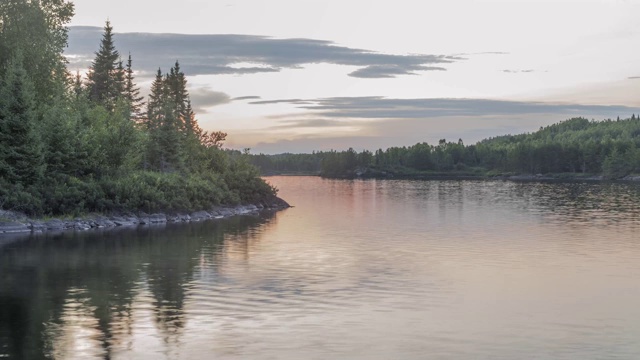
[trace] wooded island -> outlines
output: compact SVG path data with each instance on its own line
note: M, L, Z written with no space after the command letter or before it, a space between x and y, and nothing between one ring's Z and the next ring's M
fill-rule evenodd
M133 55L128 55L125 62L116 48L111 24L107 22L94 59L85 77L69 72L63 52L67 44L67 25L74 13L73 3L62 0L35 1L19 0L3 0L0 4L0 209L17 211L36 216L65 214L74 215L90 212L135 211L183 211L207 209L222 204L255 203L275 195L275 189L260 178L258 170L249 163L246 154L220 149L227 134L220 132L206 132L200 128L192 109L185 76L177 61L167 74L159 69L146 102L136 84Z

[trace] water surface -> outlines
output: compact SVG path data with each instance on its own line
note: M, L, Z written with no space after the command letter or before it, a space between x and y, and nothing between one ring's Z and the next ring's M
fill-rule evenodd
M199 223L98 232L50 234L13 242L0 239L0 319L0 357L75 359L461 359L640 359L640 186L631 184L520 183L492 181L360 181L328 180L312 177L272 177L268 180L281 189L280 195L296 207L281 212Z

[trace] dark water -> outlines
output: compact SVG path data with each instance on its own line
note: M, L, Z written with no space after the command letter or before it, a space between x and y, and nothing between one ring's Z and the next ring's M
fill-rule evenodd
M0 238L0 358L102 359L640 359L640 186L631 184L554 184L462 181L337 181L308 177L274 177L268 179L281 189L281 195L296 207L280 213L158 228L152 227L106 232L52 234L13 242Z

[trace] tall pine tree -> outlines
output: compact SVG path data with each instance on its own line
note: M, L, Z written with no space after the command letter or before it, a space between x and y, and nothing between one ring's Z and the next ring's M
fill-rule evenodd
M173 79L173 68L171 73L163 76L159 68L155 79L152 84L147 107L147 117L144 124L149 133L147 164L152 168L164 172L169 172L179 170L183 168L184 161L183 140L181 136L181 131L180 120L177 113L172 89Z
M115 47L113 37L113 29L107 20L99 49L87 75L88 79L87 84L90 99L95 103L102 105L109 111L114 109L118 99L121 97L124 90L124 71L119 54Z
M144 97L140 95L140 90L135 83L134 72L132 66L132 59L131 54L129 54L126 67L125 74L125 97L129 104L131 111L131 118L138 122L142 121L144 117L144 113L142 109L144 105L143 101Z
M44 170L44 162L41 144L36 127L35 100L35 92L32 85L22 64L21 54L19 53L9 62L0 91L0 177L12 184L32 185L42 178Z

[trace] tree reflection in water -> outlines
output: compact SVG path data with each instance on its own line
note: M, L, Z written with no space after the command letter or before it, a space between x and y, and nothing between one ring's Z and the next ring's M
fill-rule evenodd
M266 226L275 220L275 214L266 213L259 216L243 216L224 220L187 224L175 224L83 232L51 233L33 236L10 243L0 249L0 356L35 359L45 357L60 358L94 356L109 359L116 351L130 348L135 321L133 312L150 310L157 335L168 348L178 346L185 325L184 306L195 269L202 263L201 252L225 256L219 249L232 239L224 234L238 234L239 244L234 244L235 252L247 244L245 238L257 235L254 229ZM137 297L151 296L152 309L135 309ZM208 271L217 271L220 258L208 257Z

